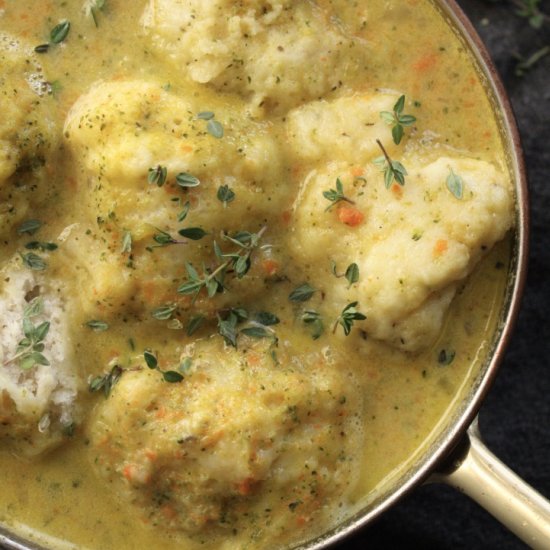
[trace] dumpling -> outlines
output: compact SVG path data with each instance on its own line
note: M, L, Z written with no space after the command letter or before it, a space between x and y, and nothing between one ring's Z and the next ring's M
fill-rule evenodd
M373 157L382 154L376 140L381 138L387 151L391 157L397 149L391 137L391 129L381 118L380 113L385 111L391 113L399 96L394 93L375 92L342 97L332 100L323 100L312 102L291 111L287 116L288 147L291 155L298 160L313 162L329 159L336 159L360 165ZM406 144L407 134L401 143Z
M344 284L335 284L332 290L327 289L326 306L335 318L349 302L358 301L361 312L368 317L360 326L370 335L407 351L417 351L431 344L439 332L442 320L459 283L469 274L485 252L504 236L513 223L513 195L508 177L488 162L466 158L443 157L426 165L411 157L403 161L408 171L404 187L393 183L390 189L385 188L383 175L372 163L363 168L359 179L349 173L349 166L334 163L324 171L312 171L306 179L295 205L293 233L290 241L296 257L306 261L325 262L326 268L319 276L320 289L327 285L322 280L331 280L330 262L334 261L342 270L354 261L359 267L361 279L348 290ZM328 211L329 202L322 193L335 187L339 177L346 198L355 204L341 201ZM448 188L447 181L450 175L460 179L461 199Z
M310 1L291 2L287 0L247 0L240 2L221 0L206 2L198 0L150 0L143 16L143 23L153 49L163 56L168 56L175 66L185 68L190 78L196 82L213 86L216 90L235 92L250 100L253 106L276 112L283 112L305 101L321 98L331 91L340 88L350 73L364 67L368 55L366 45L348 34Z
M162 88L159 84L140 81L99 83L77 101L69 113L65 127L65 139L74 156L83 202L87 208L89 225L74 232L67 242L68 249L74 252L77 264L85 266L77 274L84 286L96 289L89 297L91 307L102 305L113 311L123 306L137 310L182 301L175 290L186 277L185 262L189 262L199 271L202 265L209 267L216 259L212 248L214 239L226 251L235 245L225 242L222 234L246 231L254 233L266 231L270 214L288 200L288 182L281 152L269 124L251 121L239 101L227 101L213 94L199 101L188 89L183 97ZM180 237L178 232L186 227L201 229L205 238L198 241ZM166 182L161 186L148 180L150 170L166 168ZM181 242L172 247L160 248L155 238L163 234ZM181 188L177 183L178 175L192 182L192 187ZM263 279L258 277L249 291L263 289ZM223 188L230 195L228 201L220 193ZM125 237L130 244L125 252L123 242ZM187 306L190 299L182 297ZM184 220L181 213L188 210Z
M79 382L71 349L66 305L53 284L39 279L30 271L22 271L9 265L2 272L2 284L0 288L0 309L2 313L0 324L0 440L14 451L30 456L39 454L56 446L72 432L79 415L76 401L79 388Z
M338 511L338 502L345 502L355 487L362 433L358 420L363 401L349 372L328 367L336 359L328 353L297 354L282 348L278 350L278 364L274 363L267 343L251 340L239 350L225 346L221 337L217 336L190 345L179 359L164 360L164 365L187 363L184 379L177 383L166 383L158 372L147 369L123 372L108 398L99 404L90 423L93 461L100 473L120 488L126 499L141 507L143 514L150 521L191 534L247 529L250 525L249 516L257 516L255 535L261 537L265 525L272 534L286 527L298 513L308 525ZM333 508L325 507L329 500L337 505Z
M5 231L23 219L30 205L43 199L46 190L41 184L45 176L45 164L57 141L55 126L48 112L48 100L46 96L49 88L41 68L31 48L6 34L0 33L0 111L2 115L0 119L0 232Z

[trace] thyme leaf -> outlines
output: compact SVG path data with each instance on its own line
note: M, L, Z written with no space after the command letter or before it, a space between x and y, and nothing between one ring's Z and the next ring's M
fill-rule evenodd
M389 189L394 181L401 186L405 186L405 177L408 173L401 162L392 160L389 156L381 142L377 138L377 142L383 153L383 156L378 158L373 161L375 165L379 166L384 173L384 180L386 189Z
M383 121L392 127L392 136L395 144L399 145L404 135L404 128L411 126L416 122L415 116L403 114L405 103L405 96L403 95L399 97L399 98L393 108L393 112L383 111L379 114Z
M345 307L340 315L336 321L333 329L333 333L335 333L338 325L341 325L343 329L346 336L350 334L352 328L355 321L365 320L366 316L358 311L357 308L358 302L357 301L350 303Z
M323 191L323 196L332 203L325 209L325 212L328 211L341 201L347 202L351 204L355 204L356 203L344 195L343 184L339 177L336 181L335 189L330 189L327 191Z
M289 295L290 301L295 302L305 302L310 300L313 295L316 291L312 286L307 283L303 283L303 284L294 289Z

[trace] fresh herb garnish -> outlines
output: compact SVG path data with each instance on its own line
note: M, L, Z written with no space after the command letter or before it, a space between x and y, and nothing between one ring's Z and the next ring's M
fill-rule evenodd
M177 185L183 188L192 188L196 187L200 185L200 181L197 177L185 172L181 172L176 177L176 181Z
M280 323L280 319L275 315L269 312L262 311L255 314L254 317L255 321L259 323L264 326L272 326Z
M209 111L202 111L204 112L200 112L197 116L198 119L205 120L207 121L212 119L216 116L215 115L213 112Z
M50 44L48 43L44 43L46 44L41 44L35 47L34 50L35 53L39 53L40 54L45 53L49 51Z
M307 283L304 283L293 290L289 295L289 299L293 302L305 302L311 299L311 298L316 291L312 286Z
M164 380L169 383L176 383L180 382L184 379L183 375L178 372L171 370L167 371L163 371L159 368L157 356L153 352L149 350L145 350L143 355L146 364L149 369L158 371L161 373Z
M393 112L383 111L379 115L387 124L392 126L392 136L395 144L399 145L404 135L404 128L411 126L416 122L416 118L411 115L404 115L403 112L405 104L405 97L403 94L397 101L393 108Z
M201 228L195 227L190 228L185 228L178 231L180 235L188 239L195 240L200 240L208 234L208 233Z
M58 44L64 41L68 35L70 30L70 21L64 20L53 28L50 33L50 42L53 44Z
M223 203L224 207L226 207L228 203L232 202L235 198L235 194L233 190L227 185L221 185L217 192L217 197L219 201Z
M178 222L183 222L186 218L190 210L190 203L188 200L183 206L181 211L179 213L177 218Z
M32 219L24 222L17 228L17 232L19 235L26 234L32 235L38 231L44 223L38 220Z
M94 331L96 332L100 332L105 331L109 329L109 325L105 322L100 320L91 320L87 322L86 321L85 325L90 328Z
M106 398L109 396L112 389L118 381L123 373L125 369L121 368L118 364L112 367L109 373L102 376L97 376L92 379L89 383L89 391L93 393L103 390L104 395Z
M92 18L95 26L99 28L99 23L98 16L99 12L103 10L105 6L106 0L90 0L87 9L89 14Z
M349 288L355 283L359 280L360 273L358 265L355 263L350 264L346 269L345 273L341 274L337 273L337 267L336 263L332 260L331 265L332 274L338 278L345 277L349 284L348 287Z
M124 231L122 241L121 251L124 255L124 253L130 254L132 250L132 243L133 245L132 234L128 231Z
M207 130L209 134L218 139L221 139L224 135L224 129L221 123L214 119L212 119L207 121Z
M230 311L226 318L222 318L219 314L218 317L218 332L224 339L227 344L233 347L237 348L237 325L239 321L239 317L234 311Z
M458 175L454 173L451 167L450 172L448 178L447 176L446 185L449 191L453 194L455 198L459 199L459 200L463 198L463 182L462 178Z
M232 270L239 280L249 271L251 264L250 258L253 251L258 245L261 238L267 227L263 227L258 233L252 233L243 231L235 233L232 237L224 233L223 239L231 242L239 247L240 251L229 253L223 253L219 246L215 241L213 246L215 255L221 263L216 267L212 269L208 269L203 266L203 274L201 277L194 266L188 262L185 263L188 279L185 283L178 288L178 293L186 295L194 294L194 301L202 289L206 289L208 297L212 298L216 293L224 290L224 280L227 273Z
M45 321L35 326L31 319L43 313L43 301L41 297L35 297L25 308L23 314L22 325L24 337L19 342L14 356L4 363L5 366L16 361L23 370L30 369L37 365L42 365L47 366L50 364L47 358L43 355L44 345L44 341L50 329L50 321Z
M457 353L453 350L442 349L439 353L438 356L438 363L442 366L447 366L451 364L454 360Z
M324 326L321 315L317 311L307 310L302 314L302 320L304 324L311 326L312 330L311 335L313 340L317 340L324 332Z
M187 331L186 332L188 336L192 336L200 327L204 322L206 318L202 315L198 315L191 318L187 327Z
M25 267L35 271L42 271L46 269L48 265L44 259L40 256L32 252L28 252L30 253L20 254L21 258Z
M333 333L335 333L338 325L342 326L346 336L350 334L353 325L355 321L365 320L366 316L357 310L358 301L349 304L345 307L340 315L336 321L333 329Z
M375 165L379 166L384 173L385 188L389 189L394 181L403 187L405 184L405 176L407 175L407 171L401 162L392 160L389 156L381 142L377 138L377 142L383 153L383 156L378 158L373 161Z
M148 173L148 183L158 185L156 186L161 187L165 184L167 177L167 167L165 166L158 165L153 168L149 168Z
M31 250L40 250L46 252L54 251L58 249L58 245L54 243L48 242L31 241L25 244L25 248Z
M152 317L158 320L169 320L172 316L172 315L176 310L178 306L172 305L165 305L159 307L155 309L151 312Z
M327 191L323 191L323 196L327 199L332 203L324 211L328 211L337 204L342 201L352 204L356 203L344 195L343 184L339 177L336 180L336 189L330 189Z

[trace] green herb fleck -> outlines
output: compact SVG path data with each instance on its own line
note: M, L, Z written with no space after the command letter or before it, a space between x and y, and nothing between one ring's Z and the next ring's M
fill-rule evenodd
M87 322L86 321L85 325L90 328L94 331L96 332L100 332L105 331L109 329L109 325L105 322L100 320L91 320Z
M456 355L455 351L451 349L443 349L439 352L438 357L438 363L442 366L447 366L451 364L454 360Z
M313 295L316 291L312 286L307 283L303 283L303 284L294 289L289 295L289 299L293 302L305 302L310 300Z
M416 122L416 118L411 115L404 115L403 112L405 104L405 97L403 94L397 101L393 108L393 112L383 111L379 114L386 124L392 126L392 136L395 144L399 145L404 135L404 128L411 126Z
M357 308L358 302L352 302L345 307L340 315L336 321L333 329L333 333L335 333L338 325L342 326L346 336L350 334L353 325L355 321L365 320L366 316L358 311Z
M48 265L43 258L32 252L28 252L30 253L20 254L20 255L24 265L28 268L35 271L42 271L46 269Z
M121 251L124 255L125 253L130 254L132 250L132 236L130 232L125 230L123 234Z
M70 30L70 22L66 20L60 23L53 28L50 33L50 42L53 44L58 44L64 41L68 35Z
M212 112L208 111L203 111L198 114L197 117L199 119L209 121L207 120L212 120L215 116L216 115Z
M451 167L450 169L450 173L446 181L446 185L448 189L454 196L456 198L460 200L463 198L463 189L464 187L462 178L458 175L454 173Z
M191 318L187 327L187 331L186 331L188 336L192 336L200 327L204 322L206 318L202 315L198 315Z
M31 219L24 222L17 228L17 232L19 235L26 234L32 235L38 231L42 226L43 222L35 219Z
M15 355L5 362L4 366L17 361L20 368L24 370L28 370L38 365L48 366L50 364L47 358L43 355L44 345L44 341L50 329L50 321L45 321L35 325L31 319L43 313L44 306L42 298L36 296L24 309L23 314L22 325L24 338L20 340L16 349Z
M317 312L312 310L306 310L302 315L302 320L304 324L311 326L312 331L311 334L313 340L317 340L324 332L324 326L321 315Z
M151 312L152 317L158 320L169 320L174 312L178 307L174 305L165 305L159 307L155 309Z
M148 173L148 184L155 184L159 187L161 187L165 184L167 177L167 167L165 166L158 165L153 168L149 168Z
M185 228L178 231L180 235L188 239L195 240L200 240L205 237L208 233L201 228L195 227L191 228Z
M377 142L383 153L383 156L378 158L373 161L375 165L379 166L384 173L385 188L389 189L394 181L403 187L405 184L405 177L408 173L401 162L392 160L387 153L381 142L377 138Z
M323 191L323 196L332 203L325 209L325 212L328 211L337 204L342 201L352 204L356 203L344 195L343 184L339 177L336 180L336 189L330 189L327 191Z
M209 134L218 139L221 139L224 135L224 130L222 124L218 121L213 119L209 119L207 123L207 130Z
M120 378L124 371L125 370L118 365L112 367L110 372L102 376L98 376L93 378L89 383L89 391L93 393L103 390L104 395L107 399L111 391Z
M31 241L25 244L25 248L31 250L40 250L44 252L49 252L54 251L58 249L58 245L54 243L48 242Z
M149 350L145 350L143 356L144 354L144 359L148 368L154 370L152 369L157 369L158 365L158 360L156 356L153 352Z
M232 202L235 198L235 194L233 190L227 185L221 185L217 192L217 197L219 201L223 203L224 207L226 207L228 203Z
M200 185L200 180L196 177L188 173L183 172L176 175L176 181L177 185L183 188L192 188L196 187Z

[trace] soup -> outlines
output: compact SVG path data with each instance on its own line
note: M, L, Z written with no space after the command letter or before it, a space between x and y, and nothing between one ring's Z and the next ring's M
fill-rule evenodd
M454 410L485 358L504 292L513 220L513 188L498 127L483 80L464 45L432 2L415 0L386 2L218 0L64 1L0 0L0 105L1 286L0 379L0 518L4 527L51 548L283 548L312 539L367 505L426 449L447 413Z

